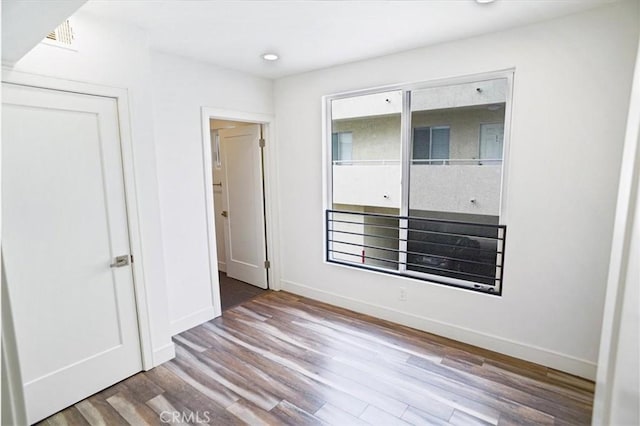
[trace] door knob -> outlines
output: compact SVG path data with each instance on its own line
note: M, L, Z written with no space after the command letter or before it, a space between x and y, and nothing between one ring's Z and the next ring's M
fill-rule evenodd
M126 255L122 255L115 257L114 262L109 266L113 268L116 267L121 267L126 266L130 264L130 257L127 253Z
M221 214L223 217L228 217L228 212L226 211L222 211Z

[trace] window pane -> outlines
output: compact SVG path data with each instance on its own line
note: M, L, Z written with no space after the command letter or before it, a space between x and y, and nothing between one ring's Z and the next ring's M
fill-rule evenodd
M438 128L432 128L432 147L431 158L435 160L438 159L449 159L449 127L442 127Z
M332 181L332 209L364 214L335 215L339 218L349 217L349 221L333 222L333 246L342 261L363 264L388 269L397 269L398 255L398 240L397 219L388 219L378 215L398 215L401 203L400 182L402 91L393 91L367 95L350 97L331 101L331 111L333 142ZM350 244L340 244L334 241L346 241ZM344 228L349 230L340 233Z
M351 132L341 132L343 133L338 133L339 137L340 155L340 159L343 161L352 161L352 136Z
M501 185L503 138L507 83L507 79L495 79L476 82L416 90L411 92L411 125L414 133L427 127L431 128L430 158L432 163L448 166L433 168L425 167L429 162L412 162L409 173L409 209L426 212L467 214L469 221L477 220L476 215L498 217ZM488 163L482 159L493 160ZM449 161L432 161L441 159Z
M339 143L338 134L336 133L332 133L332 162L339 161L340 161Z
M430 147L431 129L428 127L423 127L421 128L415 128L413 132L413 160L430 160Z
M504 123L507 86L506 78L416 90L411 93L411 121L414 132L427 126L431 128L430 164L442 167L429 167L427 163L412 161L409 167L409 216L428 220L409 220L407 228L407 270L491 285L495 284L498 245L496 228L482 226L481 224L497 225L499 221Z

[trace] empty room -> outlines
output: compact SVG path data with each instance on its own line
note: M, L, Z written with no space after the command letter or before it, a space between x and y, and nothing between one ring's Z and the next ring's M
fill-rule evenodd
M1 425L28 425L594 425L637 426L640 422L640 146L640 3L636 0L215 1L203 0L2 0L1 183L2 360Z

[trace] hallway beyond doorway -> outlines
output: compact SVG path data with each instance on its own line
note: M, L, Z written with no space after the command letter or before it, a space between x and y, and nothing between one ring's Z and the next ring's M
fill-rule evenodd
M219 272L220 291L222 311L224 311L251 299L268 291L227 276L225 272Z

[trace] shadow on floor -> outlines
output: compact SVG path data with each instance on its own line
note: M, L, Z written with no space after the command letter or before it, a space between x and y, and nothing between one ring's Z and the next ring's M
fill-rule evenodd
M229 277L223 272L219 272L219 276L221 300L222 309L223 311L251 299L268 291L244 282Z

